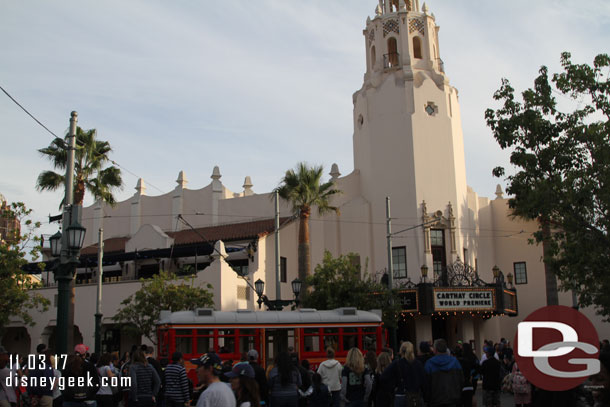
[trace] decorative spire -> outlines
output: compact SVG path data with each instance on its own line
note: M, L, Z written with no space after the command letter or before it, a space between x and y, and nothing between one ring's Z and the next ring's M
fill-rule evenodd
M424 3L422 9L422 11L425 12L423 13L427 15L429 10L429 9L426 3Z
M216 181L216 180L220 180L221 176L220 171L218 166L214 166L213 171L211 177L212 179Z
M377 16L381 16L382 14L382 9L380 5L377 5L376 9L375 10L375 15Z
M243 195L245 196L249 196L254 194L253 190L252 192L252 187L253 185L250 176L246 176L244 180L244 182L243 186L244 190Z
M339 171L338 166L336 163L333 163L331 167L331 170L329 174L333 179L337 179L341 174Z
M139 178L137 184L135 188L137 194L140 195L145 195L146 188L144 180L141 178Z
M179 186L181 188L185 188L188 181L184 173L184 171L180 171L177 179L176 182Z
M503 199L503 192L502 188L500 184L497 184L496 191L495 190L496 199Z

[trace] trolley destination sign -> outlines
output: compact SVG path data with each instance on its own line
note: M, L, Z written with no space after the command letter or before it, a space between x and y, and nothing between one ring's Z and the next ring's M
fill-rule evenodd
M433 293L434 297L434 307L436 311L443 311L447 310L456 311L487 310L491 311L496 308L495 299L495 294L494 289L485 288L452 289L442 288L435 288Z

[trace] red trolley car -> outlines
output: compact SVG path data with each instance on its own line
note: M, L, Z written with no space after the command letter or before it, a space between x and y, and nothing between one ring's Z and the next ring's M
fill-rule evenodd
M274 358L279 352L286 351L291 347L299 354L299 360L307 359L314 369L322 361L326 359L326 348L331 347L335 350L337 360L343 362L350 348L357 347L364 352L370 350L380 353L387 340L383 329L380 312L361 311L354 308L341 308L321 312L314 309L303 309L288 312L272 311L257 312L246 310L231 312L208 309L198 309L194 311L162 312L157 326L158 346L158 354L160 358L171 358L172 352L181 351L186 362L187 372L194 367L188 361L213 349L223 360L239 361L243 353L253 349L258 351L261 365L266 366L273 363Z

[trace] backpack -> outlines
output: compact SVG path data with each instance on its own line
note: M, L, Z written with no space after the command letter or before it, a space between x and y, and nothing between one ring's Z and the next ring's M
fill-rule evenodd
M512 375L512 389L514 393L519 393L521 394L530 392L530 384L517 367L517 371Z
M501 388L502 392L512 393L513 391L513 375L514 374L510 373L504 376L502 380Z

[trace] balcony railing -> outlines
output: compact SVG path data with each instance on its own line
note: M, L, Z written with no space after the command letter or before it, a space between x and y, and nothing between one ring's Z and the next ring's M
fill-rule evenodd
M394 68L400 66L400 55L397 53L387 53L389 54L384 54L383 58L384 66L385 69Z

